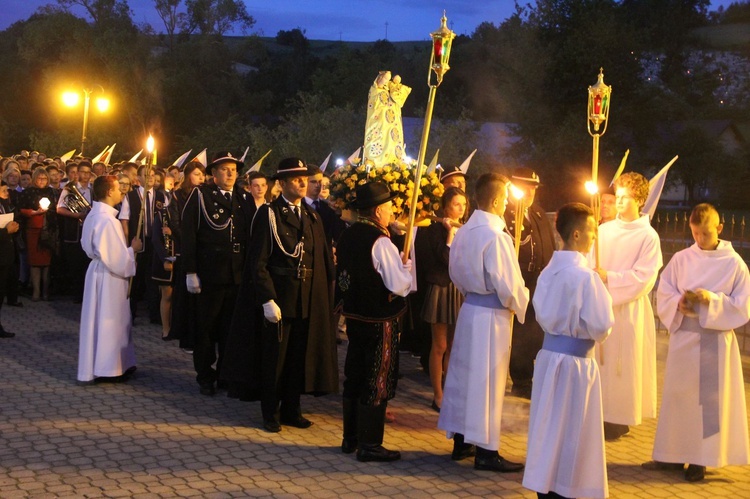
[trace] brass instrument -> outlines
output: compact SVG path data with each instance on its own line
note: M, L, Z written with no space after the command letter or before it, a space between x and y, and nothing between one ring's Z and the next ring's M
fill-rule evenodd
M91 205L73 183L68 183L65 187L68 192L64 202L69 211L75 213L82 213L91 209Z

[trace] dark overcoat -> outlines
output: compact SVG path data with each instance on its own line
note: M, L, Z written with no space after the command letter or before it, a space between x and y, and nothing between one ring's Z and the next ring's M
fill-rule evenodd
M260 400L261 334L276 334L274 327L264 327L263 304L273 299L282 310L282 317L296 317L304 310L309 322L305 367L305 393L317 395L338 392L338 368L335 332L330 322L332 301L331 290L335 274L331 253L320 216L311 208L302 202L303 215L300 221L281 196L276 200L260 207L253 220L245 270L226 347L221 377L231 384L230 395L245 400ZM287 269L290 275L297 267L297 260L283 253L271 231L271 219L275 220L279 240L289 254L305 232L312 238L303 242L307 252L312 254L312 276L302 281L294 276L280 274L277 269ZM301 294L303 306L299 306Z

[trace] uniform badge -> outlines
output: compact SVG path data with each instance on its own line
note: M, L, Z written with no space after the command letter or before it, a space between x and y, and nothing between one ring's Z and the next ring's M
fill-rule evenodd
M347 271L343 269L338 277L338 284L340 289L345 292L349 289L350 285L351 278Z
M160 201L156 201L155 206L156 209L158 210L162 210L163 208L163 203Z
M213 219L218 219L219 217L219 215L215 213L212 216Z

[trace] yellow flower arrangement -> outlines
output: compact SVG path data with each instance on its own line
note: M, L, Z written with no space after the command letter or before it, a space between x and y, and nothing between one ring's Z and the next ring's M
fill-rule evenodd
M393 201L393 210L396 220L404 219L408 216L414 187L414 173L416 167L403 162L398 162L378 168L373 167L368 170L363 164L351 165L346 165L337 169L331 177L330 195L335 207L339 209L345 209L354 198L356 187L372 181L380 181L385 183L392 192L399 192L398 196ZM427 174L423 173L420 183L420 198L417 203L417 209L416 220L422 220L439 208L441 199L444 189L436 172Z

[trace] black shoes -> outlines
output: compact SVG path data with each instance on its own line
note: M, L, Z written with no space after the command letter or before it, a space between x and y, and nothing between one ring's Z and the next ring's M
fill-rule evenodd
M686 481L690 482L694 482L701 481L705 478L706 467L704 466L689 464L685 472L685 477Z
M0 330L0 338L11 338L15 337L15 333L9 332L4 330Z
M628 434L630 430L628 425L617 424L613 423L609 423L605 421L604 424L604 435L606 441L616 441L623 436Z
M478 448L474 462L474 469L477 470L491 471L505 473L521 472L524 468L524 464L511 462L505 459L496 451Z
M431 407L435 412L440 413L441 407L437 405L434 399L433 400L431 406Z
M204 383L200 384L200 394L203 395L207 396L211 396L215 395L216 391L213 381L209 383Z
M357 451L356 457L359 462L392 462L400 459L401 455L399 451L392 451L385 448L381 445L375 446L367 446L361 445Z
M263 419L263 428L268 432L273 433L277 433L281 431L281 426L276 419Z
M282 417L280 420L281 424L298 428L303 429L310 428L313 424L313 422L300 415L298 415L291 418L286 418Z
M358 447L358 441L355 439L351 439L343 438L341 446L342 453L346 454L350 454L356 451Z

